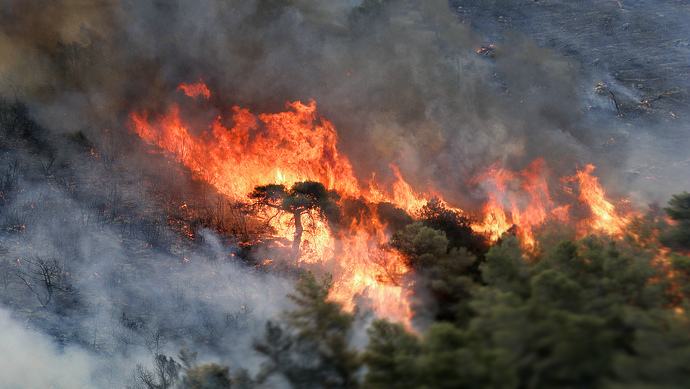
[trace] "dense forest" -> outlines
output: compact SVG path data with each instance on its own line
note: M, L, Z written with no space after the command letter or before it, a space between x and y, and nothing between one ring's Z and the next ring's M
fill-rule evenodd
M108 353L125 352L141 341L151 349L151 362L144 362L132 372L132 387L161 388L212 388L286 385L306 387L680 387L689 379L690 327L687 307L690 270L690 193L676 194L664 209L654 208L631 222L624 237L589 236L575 241L566 229L550 225L539 236L539 251L527 253L510 232L491 246L468 227L468 219L432 201L414 218L399 211L390 245L401 252L416 274L414 311L422 330L368 317L366 311L349 313L328 298L330 277L297 270L291 277L297 281L294 291L284 286L291 307L270 317L264 328L251 329L250 307L243 305L224 317L215 317L217 308L201 306L203 293L229 293L216 284L206 291L196 284L226 282L224 271L248 273L234 276L257 278L241 284L272 282L247 254L240 268L223 269L225 259L212 254L193 258L196 276L185 279L187 253L212 251L212 235L190 238L173 228L164 211L137 209L123 197L132 193L118 190L103 169L113 169L106 157L94 157L83 139L60 136L60 141L103 179L91 182L67 162L56 160L41 128L27 118L20 103L3 103L4 170L2 183L3 229L3 304L25 314L32 326L44 327L67 348L74 343ZM198 361L195 346L222 352L226 348L213 343L246 336L260 368L250 374L240 359L232 366ZM116 333L81 317L102 309L102 299L108 299L120 316L100 319L118 321ZM191 346L166 355L164 344L173 340ZM197 217L189 222L208 228L219 221ZM109 255L108 267L89 256ZM192 310L194 317L179 316L179 310ZM180 281L193 286L189 291L180 290ZM279 292L264 290L262 298ZM360 335L365 322L367 337ZM73 319L83 328L71 327Z
M525 256L514 237L507 236L485 253L474 254L446 238L446 232L418 223L409 224L395 235L393 243L404 250L408 259L422 275L423 286L432 294L436 320L423 334L410 332L400 325L382 320L374 321L368 329L369 342L363 351L348 347L348 337L354 318L335 303L327 302L329 279L319 280L309 273L301 276L295 293L289 296L296 304L296 308L285 312L281 318L267 324L266 334L255 343L255 349L267 359L256 379L260 382L276 373L296 387L446 388L589 387L682 387L689 378L686 362L690 351L690 340L687 310L690 258L680 252L665 253L661 258L650 234L661 233L664 241L680 250L689 249L690 194L684 193L673 197L665 211L675 223L673 227L662 227L660 215L650 214L635 221L626 239L617 241L604 237L591 236L577 241L547 237L542 252L535 256ZM217 387L251 387L251 380L244 371L230 377L227 367L209 364L186 368L182 387L208 387L200 382L218 382ZM458 225L448 223L449 233L457 232Z
M687 119L689 6L682 1L571 1L357 0L338 2L299 0L101 2L0 0L0 356L0 387L15 388L609 388L680 388L690 381L690 193ZM603 217L593 226L595 206L582 202L580 175L594 164ZM487 205L497 206L505 219L499 235L480 228L492 215ZM535 221L526 213L536 202L544 216ZM268 165L271 179L254 179Z

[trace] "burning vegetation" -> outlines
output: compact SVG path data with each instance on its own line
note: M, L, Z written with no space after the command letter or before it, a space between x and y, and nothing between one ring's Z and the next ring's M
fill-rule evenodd
M235 0L112 2L6 0L0 12L0 292L0 354L14 357L0 365L0 388L63 388L120 387L135 389L247 388L678 388L690 381L690 221L688 112L686 69L689 8L673 0L626 2L407 0L317 1Z
M204 109L196 99L208 99L211 90L203 83L181 84L178 88L188 99L172 104L160 115L135 110L130 116L132 130L145 141L162 149L193 172L195 176L209 184L233 201L250 204L273 233L273 239L291 242L289 254L277 252L267 263L289 260L295 265L314 269L314 264L335 275L331 297L352 311L356 298L367 298L379 316L409 324L412 313L408 299L414 278L402 254L387 243L396 230L379 210L385 204L413 220L423 219L424 212L430 212L430 203L440 211L458 215L458 225L469 224L467 234L495 242L506 234L516 235L524 248L533 251L538 249L534 231L552 221L572 226L580 238L594 232L620 238L631 215L621 213L606 195L594 173L594 165L587 165L573 175L560 178L555 191L549 185L550 175L544 159L536 159L525 170L513 172L496 164L472 180L472 184L485 189L488 197L480 212L468 212L443 200L434 188L412 189L396 165L390 165L395 180L389 188L373 179L363 183L356 178L350 160L338 150L338 134L332 123L318 115L316 102L302 103L298 101L289 103L285 112L256 115L240 107L219 107L221 112L230 112L230 118L219 115L208 122L198 121L193 111ZM181 112L189 112L189 120Z

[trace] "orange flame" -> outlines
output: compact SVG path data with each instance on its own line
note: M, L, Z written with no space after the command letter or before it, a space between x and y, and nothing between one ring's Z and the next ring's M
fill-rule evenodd
M198 97L202 97L208 100L211 96L211 92L207 85L201 81L196 83L186 84L188 83L183 83L178 86L178 90L181 90L186 96L194 98Z
M545 174L545 163L543 159L536 159L524 170L516 173L494 166L475 180L489 185L489 198L485 208L485 217L483 222L475 226L476 230L486 232L494 241L514 226L518 227L517 234L523 244L529 248L534 247L535 243L533 228L542 225L548 218L553 217L552 213L556 209L553 204ZM565 216L561 211L557 214L561 217Z
M587 164L583 170L578 170L575 175L571 180L576 180L579 184L579 199L582 203L587 204L591 212L591 216L580 223L579 230L584 233L587 231L593 231L605 233L609 235L618 236L622 234L625 227L630 221L630 217L619 215L614 204L607 200L605 193L599 182L598 178L592 174L596 167L591 164Z
M549 221L568 223L573 217L571 213L571 204L558 204L551 198L552 191L548 184L545 163L542 159L536 159L524 170L517 172L509 171L494 165L474 180L487 188L488 199L484 207L484 219L472 227L477 231L483 232L494 241L507 232L514 231L525 248L532 249L536 245L534 230ZM582 236L592 232L597 232L619 237L630 220L629 216L622 215L616 209L615 205L608 199L597 177L593 175L595 167L589 163L583 170L578 170L573 177L564 177L561 181L578 183L578 193L576 201L589 211L589 215L577 221L577 235ZM563 193L568 194L570 188L564 188Z
M233 106L231 114L232 128L225 127L223 117L219 117L202 131L181 117L180 107L174 103L163 116L153 116L143 112L135 112L130 115L133 130L144 140L169 152L199 177L230 198L242 200L258 185L278 183L288 186L301 181L317 181L345 196L385 199L407 209L418 207L421 200L410 194L412 190L404 181L397 168L393 167L398 180L390 198L381 190L375 194L361 190L350 163L337 149L337 134L331 122L317 117L315 101L307 104L299 102L288 103L286 112L255 115L245 109ZM333 234L326 222L315 215L306 218L305 237L300 248L300 263L308 264L319 263L324 264L336 262L331 298L342 303L348 309L354 309L354 298L367 297L378 315L408 323L411 315L406 289L402 282L409 270L400 254L383 248L387 238L384 226L373 217L352 225L348 233ZM290 214L268 219L278 236L291 240L294 229ZM205 95L206 85L190 87L184 85L179 87L189 96Z
M182 117L180 105L172 104L163 115L153 115L146 112L133 112L130 117L133 130L146 142L157 146L173 155L199 178L212 185L221 193L236 200L243 200L256 186L275 183L289 186L300 181L317 181L344 197L361 198L370 203L389 202L415 215L431 197L441 197L431 191L422 193L415 191L395 165L390 165L395 181L389 188L382 188L373 177L365 186L358 181L348 158L339 152L337 131L330 122L318 116L315 102L304 103L296 101L287 103L285 112L255 115L246 109L235 106L225 115L220 115L211 123L193 123ZM381 316L409 324L412 314L408 297L410 289L406 284L410 270L399 253L385 248L388 238L385 227L371 211L371 216L355 220L347 231L332 232L327 222L315 214L305 218L305 235L300 247L299 265L317 264L334 267L334 283L330 297L352 311L358 298L368 298L373 309ZM473 229L495 241L508 231L516 234L525 248L532 249L536 247L535 229L550 221L571 222L571 203L558 204L552 196L545 160L537 159L522 171L510 171L497 164L471 180L487 192L482 220L473 224ZM587 165L584 169L561 181L578 183L578 195L573 201L589 209L590 216L577 222L579 235L593 231L619 235L629 219L618 212L593 174L594 165ZM278 236L288 241L293 238L294 224L290 214L270 215L265 218ZM203 82L181 85L177 88L191 98L210 98L211 92ZM446 204L450 208L459 212L464 211ZM564 190L565 198L573 195Z

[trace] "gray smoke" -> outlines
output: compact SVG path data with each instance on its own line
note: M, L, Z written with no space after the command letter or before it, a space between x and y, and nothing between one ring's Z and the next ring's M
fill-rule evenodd
M306 0L162 1L0 0L0 90L3 137L0 143L3 193L0 198L3 305L12 311L40 313L0 319L19 342L1 344L23 353L19 363L34 357L32 349L57 364L32 377L37 388L44 382L59 382L58 387L80 387L98 375L96 386L122 386L136 362L146 362L157 351L172 355L185 346L233 367L257 368L258 362L251 352L251 339L285 307L292 281L239 264L232 254L238 247L209 231L196 231L197 243L181 241L160 206L193 196L216 199L172 162L148 154L127 128L127 114L134 109L163 109L173 98L177 84L204 79L215 91L209 115L236 103L260 111L280 111L287 100L317 100L320 114L337 125L342 150L352 161L358 176L391 179L389 163L395 163L416 188L436 187L450 202L472 209L486 194L468 184L473 176L495 162L520 170L536 157L544 157L554 176L568 175L584 163L595 162L607 186L640 202L659 201L689 186L688 97L690 6L683 0L603 1L356 0L328 1ZM55 312L39 282L33 292L18 276L51 261L68 275L53 296L65 310ZM0 374L11 387L22 377ZM18 141L18 134L30 134L30 141ZM61 382L64 370L75 373ZM476 49L496 45L479 54Z
M665 172L649 172L665 162L645 163L679 142L658 133L679 133L684 127L684 108L667 106L666 102L685 98L688 83L678 73L687 70L686 5L676 1L651 2L475 1L430 1L293 1L109 2L87 6L77 1L58 1L45 8L40 2L5 0L0 50L5 53L2 68L5 94L28 95L35 113L54 129L85 130L98 139L103 127L123 129L123 117L133 106L161 106L178 82L204 79L220 92L219 104L239 103L261 110L279 110L286 100L316 98L322 114L336 123L344 151L351 157L360 176L390 177L388 163L397 163L411 180L420 187L435 187L451 199L471 205L465 185L469 178L493 162L521 169L535 157L545 157L557 174L571 173L575 165L591 162L600 163L605 174L623 192L631 184L638 190L642 183L635 172L667 178ZM672 111L680 120L646 121L633 105L670 91L672 95L653 103ZM596 82L605 81L632 118L618 120L607 97L593 94ZM490 42L498 44L494 59L476 55L474 49ZM639 146L651 144L652 150L639 152ZM660 67L645 63L651 56Z
M56 350L51 339L43 334L25 328L22 324L11 317L8 311L0 308L0 327L2 331L0 338L0 351L6 356L0 369L0 386L7 388L87 388L91 387L91 375L96 370L90 354L77 348L69 348L61 350Z

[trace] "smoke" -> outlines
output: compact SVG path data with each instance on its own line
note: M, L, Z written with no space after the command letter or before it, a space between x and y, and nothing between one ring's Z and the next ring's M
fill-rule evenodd
M687 133L688 5L680 1L455 1L369 0L103 1L62 0L58 1L0 0L0 98L23 102L38 125L31 128L39 146L2 144L2 165L9 177L15 162L27 173L15 183L23 188L15 199L2 198L2 260L28 271L35 258L58 259L74 283L53 298L76 299L89 308L84 312L44 312L31 326L72 343L59 350L43 335L25 329L2 312L4 355L18 354L17 364L42 365L41 374L17 376L22 369L5 364L1 383L12 387L27 379L63 382L62 387L84 387L101 362L94 362L90 353L127 356L140 362L155 352L175 353L189 342L208 359L221 359L233 366L255 367L258 362L250 359L251 338L284 307L291 282L234 263L227 244L209 231L201 234L199 247L179 244L167 226L160 199L151 198L149 187L161 186L181 196L194 188L178 169L144 154L127 127L127 114L134 109L161 109L172 99L177 84L202 79L215 89L208 116L237 103L257 111L280 111L286 101L316 99L321 114L337 126L341 146L361 179L375 175L392 180L389 163L396 163L415 188L434 188L456 205L471 207L485 196L481 188L467 188L472 177L495 162L518 170L542 156L556 176L571 175L575 167L594 161L608 185L641 201L659 201L690 185L687 170L690 159ZM40 307L39 299L14 277L2 302L16 311L23 306ZM475 50L492 42L497 46L491 55L478 55ZM609 94L594 91L599 80L616 98L617 109ZM64 140L66 135L83 143L83 150ZM125 213L138 222L128 224L116 218ZM91 145L98 157L87 157Z
M127 133L125 116L132 108L163 106L179 82L203 79L218 91L215 103L223 108L235 103L266 111L279 110L287 100L316 98L321 113L337 125L343 150L353 161L359 177L391 177L389 163L398 164L414 186L439 190L446 197L468 207L479 194L466 191L467 180L495 161L519 169L537 157L544 157L559 175L570 174L575 166L590 162L602 164L607 175L627 169L630 146L601 150L601 145L612 138L623 141L621 134L635 132L640 122L621 123L614 114L587 111L589 103L605 106L610 102L592 94L596 79L608 80L605 67L591 68L578 57L565 54L528 35L539 28L527 28L529 20L498 28L494 20L510 20L524 6L555 40L565 34L554 28L560 12L573 12L570 6L559 12L557 2L511 5L500 2L462 2L461 15L472 22L464 24L446 1L345 1L341 2L295 1L108 2L87 6L75 1L56 2L45 8L41 2L5 1L0 39L7 60L2 62L3 95L23 95L31 104L33 114L51 129L72 132L83 131L97 141L104 127ZM600 6L608 14L622 13L620 24L630 23L625 12L634 12L637 18L649 7L619 10L614 3ZM494 57L477 55L475 49L492 41L498 44ZM585 37L572 33L567 43L591 50ZM600 33L596 25L589 34Z
M9 374L0 374L0 387L121 387L133 382L132 373L137 363L149 366L155 354L176 355L183 347L198 352L200 362L211 360L237 368L257 369L260 361L252 351L252 341L261 336L266 320L277 317L289 305L285 297L292 289L292 279L247 267L235 254L237 249L211 231L199 230L196 243L183 239L169 228L154 199L137 188L142 184L134 170L121 170L105 161L75 150L69 163L53 158L47 144L60 145L63 155L69 148L50 134L43 134L36 128L19 140L11 135L13 128L3 128L3 152L0 159L2 188L0 223L0 286L2 290L0 324L3 328L2 351L13 357L2 366ZM15 311L29 331L9 318L4 309ZM22 122L19 117L2 123ZM124 178L136 180L128 183Z
M0 338L0 350L6 357L0 368L0 386L7 388L92 388L91 377L95 369L95 365L90 354L77 348L67 348L59 351L54 345L51 339L44 335L26 328L19 322L11 317L10 313L4 309L0 309L0 327L2 331Z
M47 9L32 8L32 2L8 2L2 42L10 42L9 70L4 71L5 94L32 93L34 111L55 129L88 131L97 139L103 127L123 129L123 117L132 106L163 104L178 82L203 78L219 91L218 104L240 103L261 110L278 110L286 100L316 98L323 114L338 126L342 146L361 177L390 177L389 162L395 162L418 187L434 187L459 203L469 206L473 202L464 186L468 179L489 164L499 162L520 169L536 157L544 157L559 175L572 173L573 166L595 161L611 186L623 193L633 189L644 200L658 199L688 183L649 186L649 176L659 182L678 171L666 172L666 165L684 165L683 105L688 83L677 76L687 64L682 22L688 7L673 1L635 3L593 2L586 13L566 2L452 2L458 14L453 13L447 2L371 1L324 2L303 1L281 2L264 1L232 2L107 3L87 8L72 2L58 2ZM592 93L596 82L605 80L621 102L626 118L618 119L610 99ZM674 93L654 102L654 114L640 111L639 101L669 91ZM498 47L494 59L475 55L474 48L493 41ZM653 56L655 64L644 62Z
M474 2L454 0L452 4L465 23L491 40L502 41L506 35L518 31L528 40L546 48L575 65L573 71L579 75L579 81L571 86L581 95L575 102L582 113L576 136L594 157L591 162L598 162L599 174L603 174L609 187L642 203L648 201L665 202L670 193L686 190L690 184L687 179L688 139L686 132L688 125L688 92L690 83L686 75L689 64L690 44L688 40L690 8L687 2L673 0L613 1L520 1L510 2L490 1ZM606 87L604 93L597 93L596 85L602 81Z

